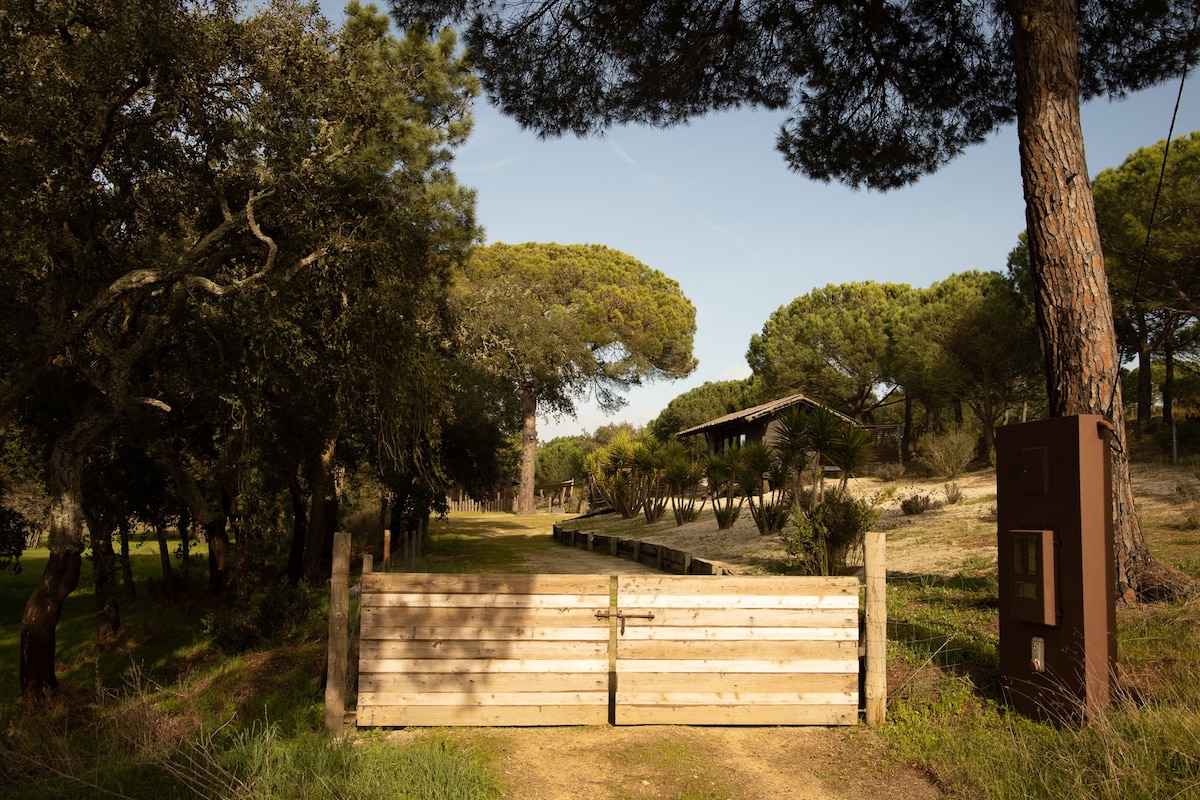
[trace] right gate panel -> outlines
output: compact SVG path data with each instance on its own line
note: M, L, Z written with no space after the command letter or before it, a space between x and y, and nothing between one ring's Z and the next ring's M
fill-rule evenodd
M856 578L717 576L621 576L618 580L618 609L624 619L617 622L615 724L784 725L855 725L858 713L858 582Z

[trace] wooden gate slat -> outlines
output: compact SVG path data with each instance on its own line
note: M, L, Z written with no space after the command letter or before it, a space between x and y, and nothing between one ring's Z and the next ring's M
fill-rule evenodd
M855 578L793 578L733 576L626 576L616 579L618 608L611 608L609 576L531 575L416 575L384 573L364 576L360 641L358 720L359 725L562 725L606 723L612 699L618 724L826 725L855 723L858 709L858 584ZM610 637L616 640L615 673L610 677ZM619 610L625 620L600 614Z
M609 717L609 621L595 617L610 606L609 576L538 575L422 575L394 573L364 576L360 642L360 676L357 718L360 725L552 725L603 724Z
M711 724L738 725L852 724L858 720L858 586L855 578L757 578L745 576L697 577L672 581L669 576L628 576L617 579L620 610L627 615L624 635L617 636L615 717L617 724ZM653 619L639 618L653 612Z

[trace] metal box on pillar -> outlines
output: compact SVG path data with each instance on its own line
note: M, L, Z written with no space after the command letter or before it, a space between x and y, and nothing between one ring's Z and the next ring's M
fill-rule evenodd
M1116 672L1115 603L1111 481L1110 425L1099 415L1077 415L1002 427L996 430L1000 652L1000 679L1005 700L1013 709L1038 719L1066 722L1087 718L1110 704Z

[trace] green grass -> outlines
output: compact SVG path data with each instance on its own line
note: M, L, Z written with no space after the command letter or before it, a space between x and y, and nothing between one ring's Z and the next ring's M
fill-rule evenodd
M132 555L138 594L137 602L121 601L122 630L116 640L102 649L95 642L94 596L87 562L78 588L66 601L56 635L60 695L54 702L33 711L20 706L17 669L21 610L46 565L46 550L27 552L20 575L0 575L0 752L0 794L7 798L48 798L106 796L134 798L290 798L383 797L411 800L485 800L498 796L497 783L483 760L470 749L430 734L396 745L380 735L357 735L351 741L335 740L323 731L324 701L321 683L328 595L277 583L231 605L212 606L201 587L171 603L151 587L161 573L155 547L137 547ZM192 576L202 584L207 574L201 565Z
M897 757L920 767L952 797L987 798L1092 798L1105 799L1200 798L1200 677L1195 672L1196 654L1200 652L1200 599L1181 604L1118 608L1119 698L1110 710L1081 726L1056 726L1032 721L1007 711L1000 701L996 676L998 632L994 575L948 579L911 579L889 585L889 671L897 686L883 731Z

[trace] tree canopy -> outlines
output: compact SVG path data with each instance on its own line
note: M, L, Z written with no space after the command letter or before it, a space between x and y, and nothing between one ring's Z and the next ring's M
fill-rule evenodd
M572 414L577 399L591 391L603 407L616 408L624 402L620 392L643 381L683 377L696 368L692 350L696 312L675 281L626 254L598 245L496 244L477 249L468 264L454 282L465 347L481 364L508 381L521 401L524 421L522 463L517 513L531 513L536 449L536 416L538 411Z
M881 284L870 281L826 286L797 298L771 315L760 333L751 337L747 360L765 396L773 398L796 392L801 392L861 420L887 397L885 357L888 346L888 319L899 307L903 298L914 290L906 284Z
M106 501L105 464L137 447L171 477L184 515L202 525L209 541L210 591L221 596L234 580L230 521L238 547L251 547L282 496L291 493L297 541L319 560L325 531L337 527L333 478L341 459L367 460L392 490L423 486L426 517L439 472L440 426L452 413L447 274L475 241L472 194L458 186L450 169L452 152L469 131L469 104L478 89L452 34L391 36L388 17L351 2L345 27L333 32L313 5L283 0L260 7L172 0L32 3L2 0L0 35L6 60L0 103L0 237L0 431L18 420L23 432L45 443L43 462L50 495L50 558L43 582L31 596L22 625L22 689L32 699L54 689L54 629L61 604L78 580L85 514L93 520L91 547L105 551L111 520L135 510Z
M698 0L645 0L616 4L594 0L551 0L539 3L498 0L392 0L396 18L468 22L466 39L489 96L522 124L543 134L590 133L624 121L668 125L711 110L751 105L790 111L776 143L789 167L815 179L879 189L899 188L936 169L1005 124L1016 121L1037 318L1050 412L1055 415L1099 414L1113 424L1117 583L1122 596L1164 596L1193 589L1194 582L1159 565L1150 555L1136 515L1129 477L1116 342L1080 124L1080 99L1123 94L1181 74L1192 60L1198 9L1193 3L1155 0L1010 0L999 4L982 0L946 4L888 0L864 3Z

